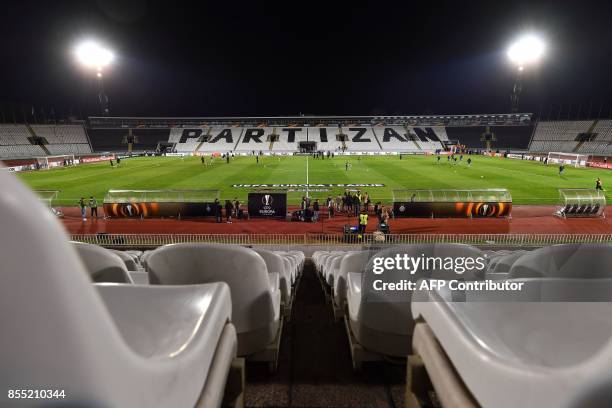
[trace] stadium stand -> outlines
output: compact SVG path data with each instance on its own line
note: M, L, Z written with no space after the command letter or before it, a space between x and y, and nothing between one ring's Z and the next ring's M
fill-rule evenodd
M198 152L209 153L217 152L222 153L233 151L241 137L244 130L243 128L227 127L214 127L210 128L209 136L207 141L203 141L197 149Z
M443 143L449 141L444 127L428 127L424 128L406 127L372 127L383 151L417 152L422 151L427 151L432 152L436 150L444 148Z
M548 122L539 122L536 127L531 145L529 150L533 152L573 152L576 148L578 144L578 134L587 132L593 123L593 121L550 121Z
M529 147L530 142L533 131L533 126L527 125L525 126L491 126L489 129L494 138L491 144L491 149L507 149L521 151L526 151ZM446 127L446 133L449 140L457 140L468 148L482 149L486 149L486 142L483 137L487 131L486 126L459 126L455 127Z
M221 407L226 382L236 354L237 339L234 327L230 322L232 310L229 287L223 283L183 286L146 286L126 284L93 284L90 276L59 222L52 216L33 193L8 172L0 172L0 184L8 194L0 194L0 255L3 260L0 308L11 313L1 313L0 320L3 334L0 338L0 387L10 391L17 384L26 384L29 389L62 391L69 405L88 406L140 406L155 407L196 406ZM13 406L15 402L8 392L0 394L0 406ZM24 248L36 248L25 257L17 256Z
M22 158L41 157L49 154L54 155L61 155L72 154L76 155L92 153L83 125L32 125L31 128L35 136L43 139L44 149L41 145L32 143L32 134L26 125L0 125L0 158Z
M128 151L130 139L133 142L132 147L132 151L155 151L159 143L168 141L170 129L131 129L131 136L130 129L102 128L92 128L87 131L93 150L99 152L123 152Z
M523 152L527 151L539 154L551 152L562 152L601 156L612 156L612 120L542 121L532 124L528 120L518 123L511 121L506 125L498 124L484 127L482 118L471 125L462 125L457 121L447 121L447 126L411 126L407 120L401 125L385 123L402 122L390 119L373 125L357 119L353 125L347 120L337 121L342 127L327 120L328 126L318 126L323 120L310 120L300 127L286 121L277 121L279 126L240 126L246 119L218 121L222 125L190 127L175 127L168 123L159 126L115 127L105 127L100 123L86 128L81 125L0 125L0 159L32 158L53 155L85 155L98 152L151 152L168 148L175 152L190 154L205 154L234 152L244 154L255 152L290 154L301 150L355 153L381 153L385 152L430 153L456 143L465 145L468 149Z
M612 120L598 120L592 128L591 132L581 145L579 145L576 151L577 153L599 155L605 156L612 155Z

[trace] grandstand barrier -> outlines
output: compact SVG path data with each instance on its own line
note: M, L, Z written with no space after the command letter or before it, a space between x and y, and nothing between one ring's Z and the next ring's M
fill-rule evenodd
M512 199L508 190L502 189L462 190L410 189L401 190L393 190L393 207L395 217L412 217L431 218L444 217L471 218L475 217L482 218L511 217Z
M558 208L554 215L565 218L570 217L605 217L606 198L603 191L595 189L559 189L559 203Z
M108 217L127 218L188 217L210 217L215 216L215 206L219 196L219 190L109 190L104 199L103 205L105 213Z
M545 246L566 243L612 243L612 234L385 234L364 234L362 239L355 242L346 242L343 234L113 234L101 233L99 234L77 234L70 236L73 241L83 242L107 247L130 248L153 248L164 245L179 243L214 243L244 245L307 246L347 246L413 244L432 243L460 243L478 246L495 247L532 247Z
M286 218L287 214L287 190L258 190L248 193L248 211L249 217L272 218Z

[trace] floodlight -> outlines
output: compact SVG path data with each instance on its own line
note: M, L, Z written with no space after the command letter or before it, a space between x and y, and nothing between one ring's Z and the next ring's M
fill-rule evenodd
M543 54L545 49L545 45L541 38L534 35L525 35L512 44L508 50L507 55L511 61L518 65L520 70L526 64L537 62Z
M114 57L113 53L108 49L101 45L93 41L86 41L76 46L75 53L78 61L86 67L95 68L99 71L106 66L107 66L113 61Z

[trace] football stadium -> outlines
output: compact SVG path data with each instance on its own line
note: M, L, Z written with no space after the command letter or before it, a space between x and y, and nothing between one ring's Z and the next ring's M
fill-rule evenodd
M490 113L471 113L479 106L465 90L454 95L458 105L443 113L343 114L368 102L341 98L319 103L337 108L338 114L274 114L285 102L288 109L313 106L309 101L257 99L251 114L221 114L204 103L191 109L171 107L172 92L152 105L138 85L109 87L114 70L164 71L145 63L147 53L184 53L171 44L144 45L128 57L128 35L167 35L162 29L148 25L160 17L181 16L186 23L172 25L177 39L192 17L167 6L129 0L123 5L103 1L82 3L76 11L62 5L48 17L69 28L72 15L125 34L121 59L107 42L90 39L63 46L90 85L82 113L62 115L34 104L62 103L64 96L30 91L45 85L9 63L6 78L17 78L9 91L35 101L0 104L0 279L0 406L182 407L606 407L612 394L612 224L609 220L612 178L612 110L607 114L604 102L545 113L534 96L522 103L523 86L545 87L544 80L529 76L553 57L553 36L521 35L499 57L513 72L505 89L504 110L493 96L485 102ZM191 80L174 66L169 82L141 80L147 90L154 86L180 88ZM264 32L239 40L245 53L251 44L287 46ZM244 66L235 68L249 84L241 92L230 86L235 103L259 83ZM209 75L225 75L206 58L192 63ZM137 93L143 107L128 103L112 105L109 98L119 94L131 99ZM342 73L311 73L332 89ZM266 83L287 84L288 78L259 70ZM442 71L432 62L424 63L444 81L462 74ZM388 71L369 68L352 78L371 75L378 81ZM371 35L392 41L383 30ZM233 58L224 48L215 57ZM564 71L563 80L570 84L574 77ZM209 90L222 101L220 87ZM314 46L323 39L308 37ZM472 26L472 38L482 35Z

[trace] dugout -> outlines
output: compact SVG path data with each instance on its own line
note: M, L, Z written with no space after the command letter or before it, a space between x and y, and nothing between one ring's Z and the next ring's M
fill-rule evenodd
M559 189L559 201L558 208L554 215L565 218L570 217L605 217L605 212L606 200L604 191L595 189Z
M469 218L487 218L510 217L512 206L512 197L507 189L475 189L471 190L465 189L401 189L392 191L394 213L395 217L412 217L429 218L446 217Z
M219 190L109 190L104 199L103 205L106 216L122 218L191 217L215 217L214 201L219 199Z

